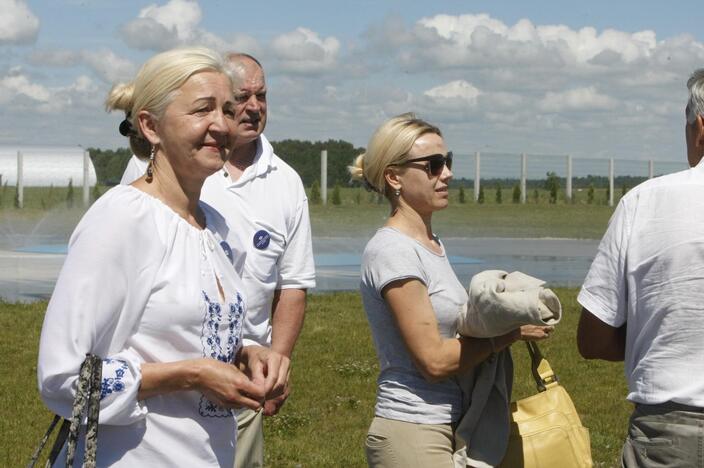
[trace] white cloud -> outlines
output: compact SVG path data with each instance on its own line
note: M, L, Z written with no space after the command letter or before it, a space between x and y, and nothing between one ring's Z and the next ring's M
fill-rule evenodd
M537 54L557 54L565 64L585 64L602 53L610 51L627 63L651 56L657 45L654 32L649 30L633 33L629 33L608 29L599 34L592 26L576 30L563 25L550 25L534 26L528 19L522 19L511 27L485 14L452 16L448 15L439 15L419 20L418 25L431 29L441 38L447 41L456 48L468 50L467 60L474 61L474 56L480 52L479 47L486 47L485 52L489 54L519 49L524 51L532 47ZM504 58L509 59L510 55L499 54Z
M456 80L433 88L424 92L425 96L430 98L439 103L466 105L475 106L477 103L477 97L481 94L480 90L465 80Z
M302 74L313 74L332 69L336 64L340 46L339 40L331 36L323 39L316 32L300 27L295 30L278 36L272 41L271 48L274 55L278 60L280 68L286 72Z
M45 102L49 101L51 94L47 88L38 84L32 83L26 75L13 73L0 79L0 103L7 103L17 96L24 96L38 102Z
M179 41L175 30L170 30L165 26L159 23L154 18L138 18L128 23L122 27L121 32L123 39L128 46L136 49L145 50L166 50L177 45Z
M106 88L97 84L89 77L85 75L79 75L73 82L66 86L46 86L35 81L20 68L11 69L7 75L0 77L0 103L6 109L10 109L15 113L30 115L38 113L45 114L60 112L82 112L86 109L99 109L106 93Z
M129 60L116 54L111 50L103 48L95 50L85 50L75 51L63 49L35 50L30 56L30 63L39 66L66 67L75 67L80 65L84 65L91 70L102 80L107 83L112 83L124 81L128 81L134 78L137 68L135 64Z
M105 49L94 51L82 51L81 56L84 63L88 66L102 79L108 83L112 83L132 80L136 72L136 66L130 61L124 58L118 56L110 50Z
M594 110L606 110L615 108L618 104L616 100L606 95L600 93L593 87L578 88L569 90L562 92L548 92L542 100L538 103L538 107L542 110L546 112L579 111Z
M202 18L202 12L197 2L190 0L171 0L161 7L153 3L140 11L137 18L123 25L121 32L123 38L128 45L136 49L157 50L165 50L180 45L190 43L199 35L197 27Z
M39 20L24 2L19 0L0 0L0 32L0 45L9 44L30 44L35 42L39 28Z
M153 4L148 6L140 11L138 18L147 18L152 19L169 30L173 30L179 39L186 39L192 34L195 28L201 20L202 16L200 7L196 1L190 0L171 0L162 7Z
M220 52L231 51L242 51L253 54L259 54L261 50L257 40L247 34L233 34L229 38L225 38L199 27L203 16L198 2L191 0L171 0L162 6L152 4L142 9L135 19L123 25L121 29L121 35L128 46L135 49L144 50L162 51L179 46L204 46Z

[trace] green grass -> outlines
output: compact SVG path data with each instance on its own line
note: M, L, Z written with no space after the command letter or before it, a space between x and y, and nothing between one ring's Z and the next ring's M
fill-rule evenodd
M378 367L360 297L357 293L313 294L309 299L305 325L294 354L292 375L293 389L291 396L279 415L265 421L266 466L293 467L365 466L363 443L368 425L372 418ZM577 289L555 289L564 305L564 317L552 338L540 347L572 397L585 425L590 429L595 466L619 466L619 452L625 434L630 407L625 400L626 390L622 365L581 359L576 351L575 336L579 307L576 301ZM20 466L26 463L35 445L51 419L49 412L43 407L36 389L36 357L39 331L46 302L27 305L0 303L0 406L3 416L0 420L0 449L2 466ZM536 392L529 372L528 356L524 346L514 345L515 376L514 399Z
M513 204L505 193L502 204L495 203L493 189L486 189L486 203L480 204L471 200L471 190L466 190L466 203L459 203L459 190L453 189L450 194L451 200L450 206L434 215L433 224L434 231L442 237L548 237L598 239L602 236L613 210L603 202L604 191L597 191L594 204L587 203L584 193L576 191L575 203L566 203L560 198L556 204L549 204L547 191L540 190L538 203L529 197L527 204ZM33 237L29 234L48 234L61 233L67 240L69 235L84 212L78 197L73 208L67 208L65 200L66 188L27 188L25 209L12 208L12 196L6 195L4 199L0 199L0 236L6 233L14 234L21 239ZM340 205L310 204L311 223L314 236L369 237L388 218L389 206L384 198L379 203L377 195L358 188L342 188ZM0 191L14 194L14 188L9 187Z
M546 191L540 191L541 200L536 204L531 198L526 204L514 204L504 196L504 203L498 204L487 195L487 203L481 204L471 201L461 204L458 200L458 190L454 189L450 192L451 202L448 208L433 215L433 230L442 237L547 237L599 239L603 234L614 208L602 203L589 204L579 199L570 204L560 200L555 204L549 204ZM376 195L357 189L342 189L342 204L310 204L310 211L313 234L317 236L370 236L389 216L389 207L385 198L379 204ZM356 203L355 195L363 193L360 203Z

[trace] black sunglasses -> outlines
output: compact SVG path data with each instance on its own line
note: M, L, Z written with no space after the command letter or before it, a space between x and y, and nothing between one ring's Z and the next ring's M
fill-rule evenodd
M437 154L430 155L417 158L410 159L400 165L417 162L428 161L429 163L423 167L429 176L439 176L442 172L445 165L450 171L452 168L453 154L450 150L447 155Z

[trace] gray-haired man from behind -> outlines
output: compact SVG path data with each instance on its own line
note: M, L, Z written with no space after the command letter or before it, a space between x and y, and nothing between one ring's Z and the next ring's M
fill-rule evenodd
M229 54L227 58L235 77L236 143L222 171L207 178L201 193L201 199L218 210L228 222L230 230L227 241L233 246L236 265L243 262L242 274L247 292L247 309L243 333L243 345L255 343L266 346L289 358L303 325L307 289L316 286L307 198L300 177L290 166L274 154L272 146L263 134L267 118L267 90L263 68L255 58L246 54ZM276 415L288 396L288 392L282 396L265 402L263 411L257 412L246 409L238 412L238 435L235 467L240 468L263 467L263 415ZM130 183L144 174L146 164L132 157L121 183Z
M613 215L578 298L583 308L578 329L578 348L584 358L623 361L628 385L627 399L635 404L622 454L623 467L683 467L704 466L704 161L704 68L693 73L688 82L689 98L685 111L685 136L690 169L650 180L638 186L623 197Z

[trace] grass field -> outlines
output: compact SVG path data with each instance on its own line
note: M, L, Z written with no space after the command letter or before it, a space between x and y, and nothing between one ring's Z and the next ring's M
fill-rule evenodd
M310 297L305 325L293 358L293 393L281 413L266 421L266 465L274 467L310 467L365 466L363 440L373 413L377 364L366 319L357 293L316 294ZM556 289L566 312L553 337L540 346L572 397L585 425L590 429L595 466L619 466L618 455L624 437L630 408L624 398L626 391L621 364L587 361L580 358L575 347L575 331L578 315L575 289ZM36 358L38 339L45 303L23 304L0 303L0 432L3 436L0 442L0 466L21 466L26 464L34 446L50 421L50 415L40 402L36 388ZM514 397L519 398L534 393L525 347L514 344L515 380Z
M590 204L578 196L573 204L560 200L555 204L549 204L547 192L539 191L539 201L529 198L527 204L514 204L504 196L504 203L497 203L492 189L486 189L486 202L481 204L470 201L471 195L468 189L465 203L459 203L459 193L457 189L452 189L450 207L435 214L433 221L434 231L442 237L549 237L596 239L602 236L613 209L603 203L604 195L597 190L596 202ZM71 209L65 204L66 188L28 190L25 195L25 209L12 208L10 193L15 189L8 188L4 199L0 200L0 249L17 239L15 243L32 242L36 239L60 237L66 241L84 211L77 200ZM389 213L388 203L384 200L379 204L376 195L360 189L345 188L341 190L340 204L310 204L310 212L313 234L318 237L341 236L348 237L369 236L383 223ZM42 203L51 207L42 209ZM51 205L47 202L51 193Z

